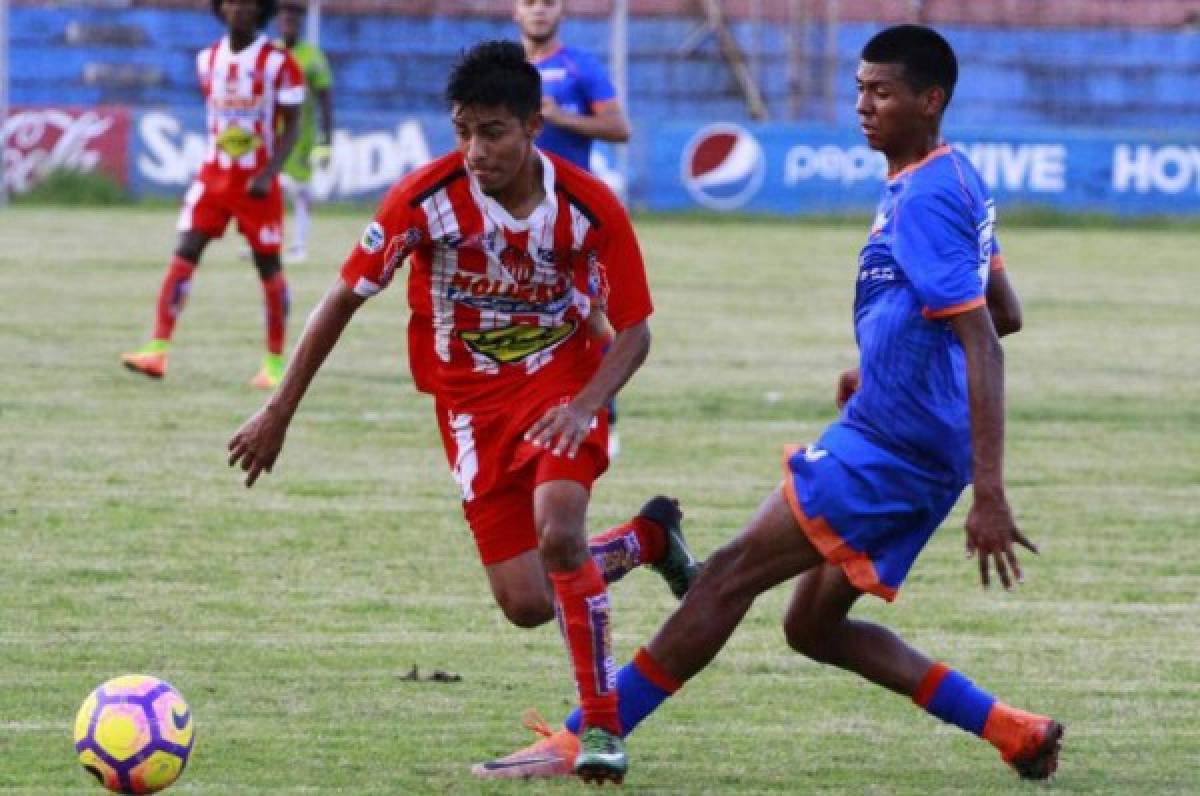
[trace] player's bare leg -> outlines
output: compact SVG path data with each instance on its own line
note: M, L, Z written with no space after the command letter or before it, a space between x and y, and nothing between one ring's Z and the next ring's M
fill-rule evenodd
M552 589L539 550L530 550L515 557L487 566L486 571L493 596L508 620L518 627L527 628L537 627L555 618Z
M855 672L869 681L909 697L933 714L988 739L1025 779L1045 779L1054 772L1064 727L1052 719L1018 710L992 699L960 675L934 662L882 625L846 618L860 591L850 583L842 568L826 563L802 576L798 581L784 621L785 634L791 647L813 660Z
M646 648L650 656L676 680L685 681L705 667L721 649L758 595L821 562L822 558L802 533L781 490L777 489L766 499L741 533L707 559L698 578L683 601Z
M284 368L284 359L283 355L287 318L290 302L288 286L282 267L282 262L279 254L254 251L252 257L262 285L266 324L266 352L259 371L250 381L251 386L261 389L274 389L282 379Z
M178 243L161 285L156 310L156 317L153 337L148 343L136 350L122 355L122 363L128 369L156 379L164 378L166 372L169 347L175 324L185 304L190 288L192 277L202 255L211 238L204 233L194 230L186 230L180 234Z

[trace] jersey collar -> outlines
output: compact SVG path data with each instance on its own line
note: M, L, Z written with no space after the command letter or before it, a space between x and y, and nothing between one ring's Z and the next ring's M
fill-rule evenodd
M946 143L942 143L919 161L911 164L893 174L889 174L887 178L888 182L892 182L912 173L936 159L951 152L953 147Z
M564 46L561 42L552 50L545 54L529 60L533 65L538 66L560 54L564 50Z
M551 160L535 146L534 150L541 160L543 177L544 197L541 203L524 219L516 219L497 201L483 192L476 178L468 169L467 174L472 196L487 216L511 231L516 232L526 231L542 220L546 214L554 210L556 206L554 189L555 183L555 168Z

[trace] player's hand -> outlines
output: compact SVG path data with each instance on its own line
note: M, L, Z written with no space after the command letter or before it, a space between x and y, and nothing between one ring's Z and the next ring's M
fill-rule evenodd
M554 125L561 112L561 108L553 97L548 95L543 95L541 103L541 112L544 120Z
M229 466L239 465L246 474L245 483L247 488L252 487L262 471L271 472L274 463L282 447L290 419L266 406L248 419L232 437L227 446L230 453Z
M1014 582L1023 582L1022 572L1014 550L1014 544L1018 544L1036 554L1040 551L1017 527L1006 499L1002 496L991 498L982 498L977 495L970 509L966 522L966 549L968 557L977 556L982 586L986 589L990 584L990 570L993 565L1005 589L1011 589Z
M838 409L842 409L859 388L861 379L861 373L859 368L844 371L840 374L837 387L835 402Z
M313 147L309 157L309 164L313 169L320 170L326 169L331 161L332 153L332 149L330 145L326 144L321 144Z
M247 191L250 196L256 198L261 198L265 197L269 194L274 175L268 170L264 170L255 175L251 180L248 186Z
M583 412L567 401L549 409L525 434L525 439L537 447L548 449L556 456L565 454L570 458L575 458L582 443L590 432L593 420L593 414Z

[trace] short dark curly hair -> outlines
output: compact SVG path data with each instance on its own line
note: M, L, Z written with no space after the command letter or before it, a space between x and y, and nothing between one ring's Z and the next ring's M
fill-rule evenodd
M482 42L463 53L452 69L445 92L445 99L449 105L503 107L522 120L527 119L541 107L541 79L538 70L528 62L523 47L514 41L492 40Z
M259 14L257 26L260 30L266 28L271 19L277 14L278 8L278 0L257 0L259 8ZM223 21L221 14L221 5L224 0L211 0L211 7L213 14Z
M953 95L958 75L957 59L951 46L939 33L928 27L906 24L888 28L876 34L864 47L861 54L861 60L871 63L902 65L904 72L904 78L914 92L919 93L933 86L941 87L945 93L947 105Z

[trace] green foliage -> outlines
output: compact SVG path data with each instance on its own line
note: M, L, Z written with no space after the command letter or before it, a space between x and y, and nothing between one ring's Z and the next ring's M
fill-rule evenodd
M37 205L100 206L130 203L131 197L111 176L98 172L86 172L75 170L60 169L52 172L27 192L13 197L14 204Z
M25 794L99 794L71 754L70 719L88 691L111 675L145 671L171 680L194 708L199 738L179 793L580 793L577 783L480 785L468 775L468 764L528 742L518 716L530 705L557 722L575 697L557 628L522 630L507 625L493 603L448 476L429 400L413 393L404 366L404 289L398 284L362 308L309 393L274 471L248 492L225 464L225 441L264 398L244 386L261 357L261 297L252 267L238 260L233 236L207 252L177 333L168 379L156 384L121 370L117 355L143 342L174 234L171 210L14 207L0 214L0 295L7 296L0 337L0 791ZM1010 497L1019 521L1044 552L1023 558L1027 582L1014 593L982 592L962 550L963 505L929 545L895 605L865 597L855 615L881 621L1014 704L1058 715L1069 727L1056 794L1194 792L1200 722L1200 633L1195 617L1200 584L1200 418L1196 405L1193 233L1009 229L1003 241L1012 279L1025 300L1026 329L1007 341ZM849 310L861 227L700 223L639 222L656 302L651 358L621 396L623 453L595 490L591 523L597 530L622 520L655 491L679 495L697 551L707 553L735 533L779 479L782 444L810 441L832 417L835 374L855 360ZM903 699L789 652L779 628L789 589L764 594L718 659L630 738L630 793L1029 794L986 744L928 718ZM307 265L291 269L294 336L361 230L363 216L320 216ZM637 571L613 588L615 641L622 661L649 638L674 603L658 577ZM461 674L458 684L405 680L412 665Z

